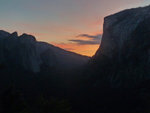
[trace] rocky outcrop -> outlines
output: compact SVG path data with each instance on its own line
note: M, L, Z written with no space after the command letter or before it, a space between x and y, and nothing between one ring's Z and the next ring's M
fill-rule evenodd
M53 67L54 68L60 68L64 69L64 68L68 69L76 67L83 65L87 62L89 58L70 52L64 50L56 47L50 44L42 42L38 42L34 36L26 34L24 34L20 36L18 36L17 32L15 32L11 34L7 32L1 30L0 33L0 64L10 68L14 68L21 69L28 71L34 72L35 73L40 72L41 68L42 64L43 65L49 69Z
M92 62L97 70L98 75L100 76L104 76L102 73L105 73L105 78L107 76L111 82L118 82L119 86L122 82L125 85L133 84L138 81L142 81L144 79L149 79L150 77L150 70L149 72L150 66L150 20L150 6L146 6L148 7L142 7L138 8L128 9L104 18L104 30L102 40L100 47L93 58L92 57Z
M94 103L94 107L98 108L96 112L98 111L108 113L143 113L149 110L150 86L150 6L142 7L138 8L128 9L112 15L105 17L104 22L103 34L101 44L99 48L93 58L91 59L87 73L88 77L88 83L91 84L87 86L91 88L89 92L89 98L92 97L91 102L94 102L90 105L91 107Z
M145 42L146 43L148 44L147 40L149 39L149 29L150 10L150 6L147 6L149 7L129 9L107 17L105 17L104 22L104 32L101 45L99 49L96 54L96 56L103 54L104 55L110 58L112 58L115 54L119 59L123 56L120 55L124 54L124 48L128 49L134 45L139 46L145 46ZM128 50L125 54L129 54ZM131 42L133 43L130 43Z
M1 35L0 41L1 45L0 50L0 56L1 54L0 63L4 65L5 65L10 68L19 68L32 71L34 72L38 72L40 69L40 67L41 61L37 51L36 42L35 38L32 36L25 34L22 35L18 37L17 31L11 34L7 33L8 32L4 32L2 33L7 35Z

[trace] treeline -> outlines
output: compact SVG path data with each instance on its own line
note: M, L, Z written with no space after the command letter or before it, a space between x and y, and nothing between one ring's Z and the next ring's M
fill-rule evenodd
M3 113L73 113L72 110L71 104L65 99L60 99L53 97L46 98L42 95L39 97L35 99L29 101L29 100L25 98L23 94L19 91L12 87L11 87L6 90L6 91L1 94L0 103L0 112Z

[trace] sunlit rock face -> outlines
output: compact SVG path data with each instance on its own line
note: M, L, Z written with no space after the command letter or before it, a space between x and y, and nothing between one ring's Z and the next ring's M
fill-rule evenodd
M76 67L83 65L88 62L86 61L90 58L79 55L78 55L74 53L63 50L52 45L47 43L41 42L36 41L36 39L34 36L26 34L24 34L20 36L18 36L17 32L15 32L11 34L7 32L1 30L0 33L0 64L10 68L22 69L28 71L30 71L36 73L41 71L41 66L43 66L43 65L48 68L46 69L56 68L60 68L64 69L64 68L68 69Z
M150 66L150 6L146 6L148 7L143 7L130 9L122 11L118 13L105 17L104 22L104 31L100 48L98 50L95 55L92 59L92 63L96 66L97 72L100 75L105 72L105 76L108 76L112 83L116 82L116 84L121 84L124 80L124 84L128 85L138 81L138 80L142 81L142 80L150 77L150 70L149 72ZM127 80L129 80L128 82L127 84Z

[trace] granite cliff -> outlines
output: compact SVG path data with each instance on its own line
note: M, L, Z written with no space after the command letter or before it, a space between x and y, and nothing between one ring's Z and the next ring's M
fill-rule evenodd
M107 77L114 83L115 81L116 86L113 87L117 87L117 83L120 87L121 84L125 86L126 87L130 84L134 85L133 84L138 81L140 82L145 79L149 79L150 77L150 70L149 72L150 64L150 20L150 6L146 6L148 7L142 7L138 8L128 9L112 15L105 17L104 22L104 30L101 44L95 55L92 59L92 62L97 70L96 72L99 73L99 76L103 76L103 73L105 73L105 77Z
M91 104L89 105L94 107L91 109L96 109L95 112L118 113L143 113L149 110L150 94L150 6L146 6L148 7L143 7L128 9L115 14L113 14L104 18L104 22L103 33L101 44L95 55L94 55L90 61L88 69L86 73L88 80L87 78L88 86L87 91L89 94L87 98L91 98Z

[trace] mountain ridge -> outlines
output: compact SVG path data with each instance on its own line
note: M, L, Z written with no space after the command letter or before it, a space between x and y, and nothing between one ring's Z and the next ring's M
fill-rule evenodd
M13 32L12 34L2 30L0 32L1 54L1 60L4 60L0 63L4 63L9 66L10 64L6 61L10 61L14 66L18 66L24 68L25 70L29 70L35 72L39 72L41 67L43 64L47 66L48 67L67 68L72 68L77 67L86 63L89 58L89 57L81 55L71 52L65 50L54 46L50 44L43 42L39 41L38 42L34 36L26 34L25 33L19 36L17 32ZM47 54L47 56L43 56L42 53ZM44 61L44 57L46 60L48 61ZM16 63L17 61L17 64L13 64ZM6 52L7 50L7 54ZM13 60L14 58L14 62ZM52 65L53 63L53 67Z

